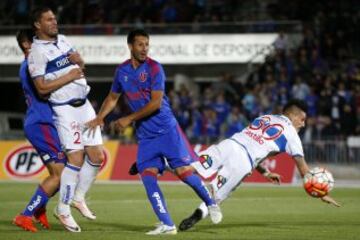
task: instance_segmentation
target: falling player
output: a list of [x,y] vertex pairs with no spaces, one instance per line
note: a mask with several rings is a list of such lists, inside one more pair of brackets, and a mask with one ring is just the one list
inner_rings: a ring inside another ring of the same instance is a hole
[[[231,138],[221,141],[219,144],[213,145],[200,153],[200,161],[193,163],[192,165],[200,175],[206,178],[216,174],[216,178],[210,182],[210,186],[218,204],[228,198],[245,177],[251,173],[255,168],[265,176],[274,181],[278,181],[278,175],[275,175],[259,165],[264,160],[269,157],[273,156],[280,152],[286,152],[294,159],[297,167],[302,177],[310,170],[304,158],[304,154],[301,141],[298,135],[298,131],[305,125],[307,106],[303,101],[294,99],[290,101],[284,106],[283,115],[267,115],[256,118],[249,126],[240,132],[235,134]],[[199,221],[207,217],[209,213],[204,203],[202,203],[191,216],[183,220],[178,228],[183,231],[192,227]],[[337,202],[329,196],[321,198],[324,202],[339,206]]]

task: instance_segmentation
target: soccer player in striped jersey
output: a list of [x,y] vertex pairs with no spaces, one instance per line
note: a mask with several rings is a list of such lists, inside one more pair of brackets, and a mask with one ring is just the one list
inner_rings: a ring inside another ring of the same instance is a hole
[[[280,179],[279,175],[272,173],[260,165],[262,161],[281,152],[285,152],[293,158],[302,177],[310,170],[304,158],[304,154],[302,144],[298,132],[305,124],[307,107],[305,102],[295,99],[289,101],[284,107],[282,115],[265,115],[257,118],[246,128],[240,132],[235,134],[231,137],[220,142],[199,153],[199,161],[192,164],[198,173],[205,178],[212,176],[217,176],[210,182],[211,192],[214,194],[216,202],[219,204],[230,196],[231,192],[235,190],[246,176],[250,174],[255,169],[257,170],[270,180],[279,183]],[[181,222],[179,229],[183,231],[187,230],[194,226],[198,221],[207,217],[209,213],[203,202],[194,212],[193,214]],[[325,196],[321,198],[324,202],[339,206],[337,202],[329,196]]]
[[[28,231],[37,232],[37,228],[33,225],[33,216],[45,229],[51,228],[46,215],[46,206],[49,199],[58,191],[60,183],[60,177],[67,160],[66,156],[62,150],[60,140],[53,119],[53,112],[47,100],[48,96],[38,94],[28,70],[28,63],[27,59],[30,50],[34,35],[32,30],[28,29],[19,31],[16,36],[18,44],[24,54],[25,58],[22,63],[20,68],[19,75],[26,100],[27,106],[26,116],[24,122],[24,131],[27,138],[36,150],[42,161],[46,166],[49,172],[49,176],[44,179],[37,189],[22,213],[16,216],[13,221],[14,224]],[[83,72],[79,69],[72,69],[67,75],[53,83],[61,86],[80,77]]]
[[[34,39],[28,59],[29,71],[36,89],[40,94],[49,95],[48,100],[54,113],[54,122],[58,132],[61,143],[66,152],[68,161],[61,175],[59,201],[55,213],[56,216],[66,229],[72,232],[80,232],[81,228],[76,222],[71,213],[70,205],[72,205],[81,211],[83,215],[90,219],[95,219],[96,217],[89,209],[85,202],[85,194],[92,184],[96,177],[104,158],[102,143],[102,139],[100,127],[95,130],[94,134],[90,136],[83,128],[84,124],[94,118],[96,114],[87,97],[90,89],[83,71],[84,67],[84,62],[80,55],[65,36],[58,33],[58,27],[56,18],[52,10],[46,7],[41,7],[33,10],[31,16],[31,22],[36,36]],[[74,71],[80,73],[75,80],[69,81],[68,74]],[[57,81],[64,78],[68,80],[65,85],[58,85]],[[83,160],[86,154],[88,159]],[[78,178],[83,180],[78,183]]]

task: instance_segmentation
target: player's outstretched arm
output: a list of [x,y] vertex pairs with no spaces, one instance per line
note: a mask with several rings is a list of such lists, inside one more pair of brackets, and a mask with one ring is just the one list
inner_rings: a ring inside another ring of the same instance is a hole
[[[301,177],[305,177],[303,176],[310,170],[304,158],[304,157],[297,156],[293,158],[296,162],[297,167],[301,175]],[[335,200],[331,197],[328,195],[325,196],[321,198],[320,198],[323,202],[334,205],[335,206],[340,207],[340,204]]]
[[306,173],[310,170],[304,158],[305,157],[300,156],[296,156],[292,158],[295,160],[295,161],[297,168],[298,169],[301,176],[302,177],[304,177]]
[[280,185],[281,183],[281,177],[282,179],[281,175],[278,174],[273,172],[269,172],[263,176],[265,176],[265,178],[266,178],[271,182],[275,184],[276,184]]
[[108,95],[103,102],[98,114],[97,114],[96,118],[86,123],[85,124],[86,128],[89,129],[89,134],[94,133],[97,126],[103,126],[104,124],[104,119],[115,107],[120,96],[120,94],[110,91]]
[[123,130],[124,129],[131,124],[131,123],[146,117],[150,115],[161,107],[163,95],[163,91],[152,91],[151,94],[151,100],[142,108],[140,110],[133,113],[125,117],[123,117],[115,121],[115,127],[119,129],[119,130]]
[[256,170],[260,173],[267,179],[271,182],[275,184],[280,184],[281,182],[281,175],[280,175],[276,173],[271,172],[266,168],[262,167],[264,166],[258,165],[256,168]]
[[54,80],[50,81],[46,81],[43,76],[36,77],[34,81],[34,84],[36,89],[39,94],[43,96],[49,94],[54,91],[67,84],[75,80],[83,77],[84,75],[83,71],[79,68],[75,68],[73,69],[72,69],[66,74]]
[[328,195],[327,195],[323,197],[322,196],[321,200],[326,203],[331,204],[337,207],[340,207],[341,206],[338,202]]

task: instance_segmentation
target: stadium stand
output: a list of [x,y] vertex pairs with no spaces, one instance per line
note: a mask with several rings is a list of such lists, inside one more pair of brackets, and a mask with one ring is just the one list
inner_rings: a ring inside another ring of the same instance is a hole
[[[344,1],[327,1],[321,0],[308,5],[305,1],[290,1],[278,0],[256,1],[194,0],[190,1],[158,0],[117,1],[103,0],[71,1],[20,1],[5,0],[0,3],[0,35],[13,34],[17,28],[27,24],[27,13],[35,6],[48,3],[57,13],[62,31],[67,34],[82,35],[123,35],[132,27],[143,27],[153,33],[161,34],[178,33],[197,33],[276,32],[280,34],[274,43],[274,51],[266,57],[264,64],[253,64],[249,61],[249,67],[241,67],[246,73],[241,75],[230,68],[241,68],[236,65],[218,66],[206,76],[202,70],[187,72],[182,66],[165,66],[171,81],[168,84],[168,93],[173,109],[180,124],[193,143],[210,143],[226,137],[244,128],[251,119],[260,114],[279,112],[281,108],[289,99],[294,97],[306,100],[309,106],[307,128],[301,134],[309,159],[328,159],[333,162],[350,161],[354,151],[350,149],[360,147],[355,144],[349,144],[348,136],[358,136],[360,132],[360,78],[359,47],[360,35],[359,31],[360,11],[356,0]],[[10,98],[8,92],[14,89],[14,84],[2,80],[17,77],[13,74],[17,66],[0,66],[4,73],[0,81],[4,94],[0,97],[2,102],[1,111],[21,112],[24,108],[21,104],[21,99],[17,99],[16,106],[9,107],[4,100]],[[101,71],[101,76],[89,77],[108,79],[107,84],[94,81],[93,88],[93,105],[101,102],[109,86],[114,66],[104,66]],[[126,143],[133,143],[134,130],[130,128],[124,133],[118,133],[108,126],[105,130],[109,138],[120,138]],[[109,117],[109,121],[123,115],[127,111],[121,104]],[[293,33],[300,33],[300,40],[296,41]]]

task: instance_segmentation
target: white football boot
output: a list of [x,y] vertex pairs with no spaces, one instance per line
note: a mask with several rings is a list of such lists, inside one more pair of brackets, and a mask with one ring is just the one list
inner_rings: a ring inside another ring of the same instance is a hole
[[89,209],[85,201],[86,200],[78,201],[73,200],[71,203],[71,207],[75,208],[76,209],[86,218],[91,219],[89,220],[94,220],[96,219],[96,215]]
[[215,224],[217,224],[221,222],[223,217],[221,210],[219,206],[220,205],[215,204],[213,205],[208,206],[209,213],[211,221]]
[[175,225],[171,226],[161,223],[156,225],[158,226],[153,230],[146,233],[148,235],[162,235],[164,234],[169,235],[173,235],[177,234],[177,230]]
[[66,215],[59,214],[57,208],[57,206],[54,211],[54,215],[61,223],[65,228],[66,229],[71,232],[81,232],[81,228],[80,227],[76,222],[72,216],[71,213]]

